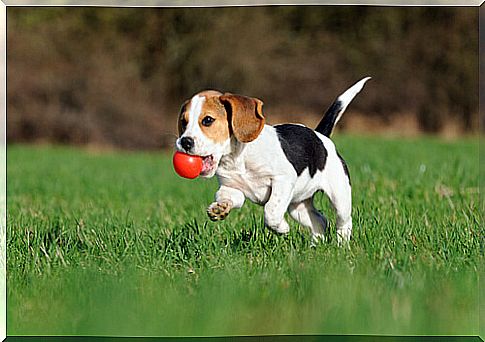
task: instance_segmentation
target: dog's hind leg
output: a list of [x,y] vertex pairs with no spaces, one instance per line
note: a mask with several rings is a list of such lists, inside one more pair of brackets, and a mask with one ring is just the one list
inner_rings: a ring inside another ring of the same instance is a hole
[[347,242],[350,240],[352,232],[352,219],[351,214],[352,210],[351,189],[350,182],[349,184],[348,179],[343,179],[337,187],[333,188],[331,192],[327,193],[334,208],[336,212],[336,220],[337,240],[340,245],[343,242]]
[[326,234],[327,228],[327,221],[325,217],[314,207],[313,202],[313,197],[306,200],[298,203],[290,204],[288,211],[292,218],[299,222],[301,224],[311,229],[313,240],[314,243],[319,241],[323,241]]

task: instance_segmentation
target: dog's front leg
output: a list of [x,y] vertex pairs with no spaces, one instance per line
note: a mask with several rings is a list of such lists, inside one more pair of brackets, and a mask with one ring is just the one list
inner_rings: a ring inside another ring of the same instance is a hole
[[271,229],[279,233],[289,233],[289,226],[284,217],[284,215],[287,210],[292,198],[293,192],[294,184],[286,179],[273,179],[272,184],[272,190],[271,195],[268,201],[265,205],[264,210],[265,225]]
[[222,185],[216,193],[215,198],[215,202],[211,203],[207,209],[207,213],[209,217],[212,221],[216,221],[225,219],[229,213],[231,209],[236,208],[241,208],[245,201],[245,197],[243,193],[239,190]]

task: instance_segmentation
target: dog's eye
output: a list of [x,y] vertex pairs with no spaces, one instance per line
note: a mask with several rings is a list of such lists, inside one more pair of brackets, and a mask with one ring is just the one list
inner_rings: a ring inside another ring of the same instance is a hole
[[207,117],[204,117],[202,121],[202,125],[206,126],[207,127],[211,125],[211,124],[216,120],[210,116],[205,116]]

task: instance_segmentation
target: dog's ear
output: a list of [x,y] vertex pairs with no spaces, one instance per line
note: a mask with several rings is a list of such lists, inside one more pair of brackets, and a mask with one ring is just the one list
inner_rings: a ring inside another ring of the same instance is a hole
[[185,130],[186,128],[187,123],[185,115],[185,113],[188,103],[189,105],[190,100],[186,100],[181,107],[179,112],[178,123],[178,130],[179,136],[181,136]]
[[238,95],[226,93],[220,97],[220,101],[225,107],[230,128],[232,132],[238,141],[245,143],[255,140],[263,129],[265,122],[262,110],[263,102],[259,99]]

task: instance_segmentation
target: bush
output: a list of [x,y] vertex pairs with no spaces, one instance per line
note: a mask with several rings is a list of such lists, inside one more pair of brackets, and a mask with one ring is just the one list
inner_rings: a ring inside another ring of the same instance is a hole
[[201,89],[210,88],[256,96],[264,100],[266,114],[321,113],[339,93],[363,76],[373,76],[372,86],[351,106],[353,110],[388,121],[403,113],[416,116],[425,132],[438,132],[448,120],[460,121],[464,130],[475,129],[474,117],[478,111],[478,8],[410,8],[287,6],[273,7],[148,9],[115,8],[7,8],[7,78],[8,141],[46,141],[66,143],[111,145],[126,148],[155,148],[173,143],[179,105],[187,98]]

